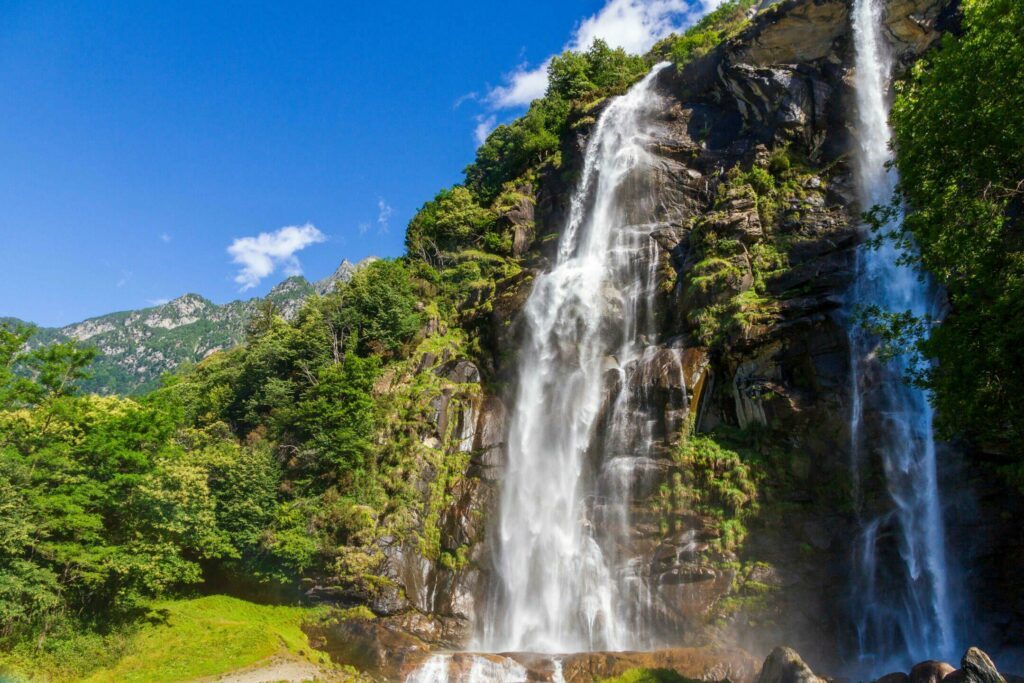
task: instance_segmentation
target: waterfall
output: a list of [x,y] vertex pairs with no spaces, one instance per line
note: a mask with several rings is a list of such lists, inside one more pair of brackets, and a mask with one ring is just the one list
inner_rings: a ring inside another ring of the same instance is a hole
[[[854,553],[853,580],[853,608],[861,666],[879,673],[893,668],[905,670],[915,662],[931,658],[955,659],[958,654],[938,479],[932,409],[926,393],[903,380],[913,361],[903,355],[882,366],[873,355],[878,341],[856,327],[851,333],[852,375],[851,447],[855,474],[861,469],[869,454],[881,459],[890,511],[864,521]],[[853,14],[857,124],[856,170],[862,207],[891,202],[897,180],[896,172],[887,167],[890,157],[887,95],[893,59],[882,33],[882,0],[855,0]],[[929,313],[933,296],[926,279],[899,261],[900,251],[888,240],[880,249],[864,249],[858,254],[857,277],[851,296],[854,306],[876,306],[894,312],[911,311],[916,317]]]
[[[455,654],[433,654],[405,678],[405,683],[446,683],[450,682],[467,683],[525,683],[528,679],[528,672],[522,665],[506,657],[493,657],[464,653]],[[553,683],[563,683],[560,666],[556,666],[552,679]]]
[[485,651],[530,651],[552,653],[644,647],[644,584],[623,537],[629,513],[630,483],[637,469],[649,462],[656,421],[645,412],[641,382],[631,382],[653,342],[658,253],[650,234],[660,205],[652,181],[654,158],[647,149],[656,131],[655,114],[664,107],[652,84],[663,63],[624,95],[611,101],[602,113],[587,143],[582,171],[560,239],[556,264],[537,278],[523,312],[528,327],[518,357],[518,387],[510,425],[507,466],[500,499],[495,537],[495,583],[480,630],[479,645]]

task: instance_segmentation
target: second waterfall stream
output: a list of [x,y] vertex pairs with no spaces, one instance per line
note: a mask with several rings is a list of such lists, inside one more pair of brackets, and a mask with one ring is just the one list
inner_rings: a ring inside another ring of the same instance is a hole
[[[869,459],[880,459],[889,501],[888,512],[865,518],[853,555],[851,603],[861,672],[879,674],[939,655],[954,662],[960,650],[956,633],[955,594],[945,539],[932,408],[925,392],[905,382],[912,360],[903,355],[881,365],[874,356],[877,340],[855,327],[851,333],[852,383],[851,445],[855,473],[864,469]],[[882,0],[855,0],[853,14],[855,50],[856,130],[855,170],[862,208],[891,203],[898,178],[888,165],[891,160],[887,99],[894,60],[883,30]],[[934,293],[923,276],[900,261],[901,252],[888,239],[879,248],[862,248],[851,298],[854,308],[869,307],[921,317],[933,312]]]

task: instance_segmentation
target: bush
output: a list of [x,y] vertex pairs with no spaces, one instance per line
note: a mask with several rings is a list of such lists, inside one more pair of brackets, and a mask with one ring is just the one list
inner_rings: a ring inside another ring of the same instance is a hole
[[738,34],[748,22],[747,13],[759,0],[729,0],[705,16],[681,35],[673,34],[663,39],[652,47],[650,54],[653,59],[670,60],[679,68],[708,53],[722,42]]
[[402,260],[377,260],[356,272],[350,281],[339,287],[335,294],[328,297],[328,303],[335,307],[334,314],[340,327],[347,329],[356,337],[358,353],[392,356],[418,332],[422,324],[422,316],[417,310],[418,301],[414,292],[410,272]]
[[435,198],[423,205],[411,221],[406,232],[406,249],[410,255],[436,265],[442,260],[442,252],[449,252],[480,245],[494,230],[495,216],[493,212],[478,205],[469,190],[462,185],[440,191]]

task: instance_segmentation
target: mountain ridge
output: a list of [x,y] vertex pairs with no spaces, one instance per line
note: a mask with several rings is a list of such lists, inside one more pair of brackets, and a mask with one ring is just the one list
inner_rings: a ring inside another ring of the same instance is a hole
[[[348,281],[359,268],[373,261],[377,257],[368,257],[354,264],[345,258],[329,276],[311,282],[301,275],[291,276],[276,284],[266,296],[234,300],[220,305],[195,292],[187,292],[167,302],[149,307],[111,312],[58,327],[38,327],[30,343],[34,346],[72,340],[96,347],[100,351],[93,365],[93,376],[82,384],[84,390],[100,394],[141,394],[156,387],[164,373],[171,372],[186,364],[200,361],[216,351],[232,347],[244,340],[246,325],[264,302],[272,302],[285,319],[293,318],[310,295],[323,295],[333,290],[337,283]],[[13,317],[0,317],[0,324],[33,324]]]

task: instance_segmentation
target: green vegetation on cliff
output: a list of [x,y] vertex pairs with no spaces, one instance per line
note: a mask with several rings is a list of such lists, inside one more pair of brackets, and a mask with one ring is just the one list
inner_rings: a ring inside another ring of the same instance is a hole
[[644,58],[630,55],[620,49],[612,49],[604,41],[596,40],[586,52],[566,52],[552,60],[548,68],[549,84],[545,96],[533,102],[525,115],[510,124],[498,126],[478,149],[475,161],[465,169],[466,185],[481,205],[488,205],[496,200],[508,184],[527,177],[531,170],[550,164],[557,168],[561,164],[558,156],[562,139],[571,120],[580,118],[593,105],[611,95],[620,94],[649,71],[650,62]]
[[759,0],[729,0],[703,17],[681,35],[674,34],[658,42],[650,51],[656,58],[670,60],[678,67],[682,67],[694,60],[705,55],[724,41],[736,35],[748,24],[750,9],[757,4]]

